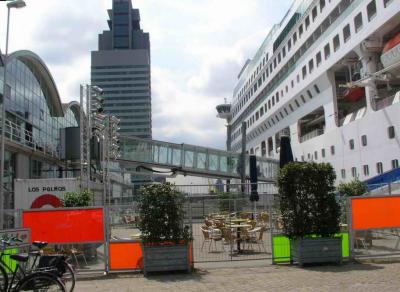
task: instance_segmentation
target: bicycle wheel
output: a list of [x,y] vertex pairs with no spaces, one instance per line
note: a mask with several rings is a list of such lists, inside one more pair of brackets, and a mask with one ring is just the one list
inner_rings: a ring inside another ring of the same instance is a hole
[[63,260],[58,263],[56,267],[59,273],[59,278],[60,276],[61,280],[65,286],[67,292],[73,292],[75,285],[76,278],[75,273],[73,268],[70,264]]
[[66,288],[60,279],[54,275],[50,273],[40,272],[35,272],[25,277],[19,281],[14,291],[26,291],[45,292],[43,291],[50,292],[66,292]]
[[4,267],[0,265],[0,290],[1,292],[5,292],[7,290],[8,286],[8,275]]

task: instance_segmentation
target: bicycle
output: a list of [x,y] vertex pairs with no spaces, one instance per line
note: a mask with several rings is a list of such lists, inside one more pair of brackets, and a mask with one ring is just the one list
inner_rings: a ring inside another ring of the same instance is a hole
[[[35,291],[43,291],[66,292],[66,289],[60,278],[54,273],[54,268],[41,271],[35,271],[27,273],[20,264],[20,262],[26,263],[29,259],[29,254],[7,254],[4,250],[12,245],[10,241],[1,240],[2,246],[3,248],[0,254],[0,291],[3,292]],[[18,261],[14,271],[2,258],[7,255],[13,260]],[[11,282],[10,280],[8,271],[12,273]]]
[[[33,263],[30,268],[31,271],[35,270],[40,271],[41,269],[45,269],[49,267],[55,267],[57,275],[62,281],[66,288],[66,292],[73,292],[74,290],[76,280],[75,273],[73,266],[67,262],[68,258],[64,254],[48,255],[44,255],[43,249],[49,244],[47,242],[39,241],[35,241],[31,244],[39,250],[34,251],[30,251],[29,254],[34,257]],[[37,260],[38,264],[36,266]]]

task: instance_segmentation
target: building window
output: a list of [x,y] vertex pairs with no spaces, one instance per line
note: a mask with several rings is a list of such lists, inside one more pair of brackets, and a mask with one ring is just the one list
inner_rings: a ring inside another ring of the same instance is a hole
[[362,27],[363,26],[362,13],[360,12],[354,19],[355,31],[358,32]]
[[384,1],[383,0],[384,4],[385,9],[393,0],[385,0]]
[[376,165],[377,171],[378,174],[382,174],[383,172],[383,166],[382,162],[378,162]]
[[318,52],[316,56],[316,58],[317,68],[320,64],[322,59],[321,56],[321,52]]
[[349,146],[351,150],[354,150],[354,139],[350,139],[352,140],[349,140]]
[[377,11],[376,4],[375,0],[372,0],[367,6],[367,11],[368,21],[371,21],[376,15]]
[[395,169],[399,167],[399,163],[398,159],[395,159],[391,161],[392,167],[392,169]]
[[340,42],[339,35],[336,35],[333,39],[333,44],[334,52],[336,52],[340,47]]
[[341,175],[342,179],[345,179],[346,177],[346,173],[345,169],[341,169]]
[[365,135],[364,134],[361,138],[362,146],[367,146],[367,136]]
[[325,155],[325,149],[323,149],[325,148],[321,149],[321,155],[324,159]]
[[335,153],[335,148],[333,144],[330,148],[331,152],[331,155],[334,155]]
[[364,165],[363,168],[364,177],[365,176],[369,176],[369,166],[368,165]]
[[322,12],[322,11],[325,6],[325,0],[320,0],[320,12]]
[[330,46],[328,43],[324,48],[324,50],[325,60],[329,58],[330,54]]
[[390,126],[389,128],[388,126],[388,135],[389,139],[391,139],[395,138],[395,130],[394,126]]
[[311,61],[310,59],[308,66],[309,64],[309,73],[311,73],[313,71],[314,67],[314,62],[312,58]]
[[317,7],[314,7],[312,11],[312,16],[313,22],[317,16]]
[[357,177],[357,172],[356,167],[352,167],[351,169],[352,175],[353,178]]
[[348,23],[343,29],[343,36],[344,42],[348,42],[346,41],[350,38],[351,34],[350,30],[350,26]]

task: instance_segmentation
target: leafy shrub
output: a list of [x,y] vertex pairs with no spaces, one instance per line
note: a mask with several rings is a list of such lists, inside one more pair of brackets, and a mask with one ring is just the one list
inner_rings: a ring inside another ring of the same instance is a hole
[[331,165],[324,163],[320,164],[314,163],[292,162],[283,167],[280,171],[278,178],[278,185],[280,197],[280,208],[282,216],[284,233],[291,238],[302,238],[314,234],[321,236],[332,236],[339,231],[340,208],[335,198],[334,191],[334,183],[336,176],[334,171]]
[[218,198],[218,202],[219,210],[222,212],[233,212],[234,210],[234,203],[233,201],[234,197],[231,193],[225,192],[219,192],[221,193],[217,193]]
[[340,196],[341,216],[341,221],[346,223],[347,219],[347,201],[348,197],[359,196],[367,192],[368,191],[367,186],[366,184],[357,179],[347,183],[340,183],[337,188],[337,192],[338,191]]
[[144,243],[161,243],[172,242],[177,244],[182,242],[188,242],[190,239],[189,227],[183,224],[185,212],[184,211],[184,195],[178,191],[169,183],[163,184],[152,184],[143,186],[139,190],[139,213],[140,217],[139,228],[142,233],[142,239]]
[[83,190],[85,191],[75,192],[67,192],[62,200],[63,206],[66,207],[85,207],[90,206],[91,203],[93,199],[93,193],[87,190]]

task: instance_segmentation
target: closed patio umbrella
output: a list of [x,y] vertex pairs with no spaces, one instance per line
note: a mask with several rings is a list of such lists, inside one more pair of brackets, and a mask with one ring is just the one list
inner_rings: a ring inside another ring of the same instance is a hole
[[280,168],[281,168],[288,163],[294,161],[293,156],[290,140],[290,137],[288,136],[281,136],[280,145],[280,162],[279,160]]

